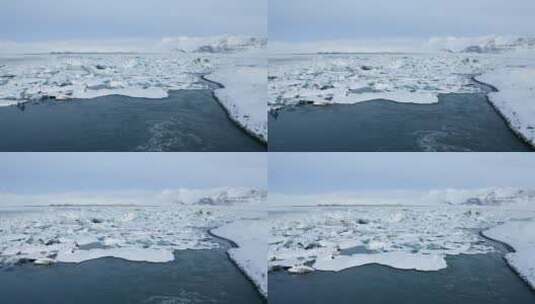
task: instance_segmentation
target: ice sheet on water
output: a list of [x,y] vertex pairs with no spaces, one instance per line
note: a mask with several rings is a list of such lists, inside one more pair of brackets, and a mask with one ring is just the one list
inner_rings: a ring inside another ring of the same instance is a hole
[[107,256],[112,256],[136,261],[165,262],[173,259],[173,251],[183,249],[204,249],[215,248],[219,245],[207,234],[206,229],[219,225],[234,218],[238,212],[229,207],[203,206],[181,206],[175,209],[168,207],[39,207],[37,212],[0,213],[0,260],[15,262],[23,260],[33,261],[48,258],[58,262],[77,262]]
[[438,94],[445,93],[464,93],[479,92],[470,79],[470,75],[477,74],[485,70],[496,62],[491,57],[485,56],[438,53],[434,54],[342,54],[290,55],[272,58],[269,73],[269,104],[272,109],[307,102],[318,104],[341,103],[353,103],[375,99],[385,99],[408,103],[438,103]]
[[[438,270],[446,267],[445,257],[449,255],[486,253],[494,250],[493,246],[482,240],[478,232],[514,217],[522,217],[528,214],[535,215],[535,209],[512,209],[500,207],[462,206],[409,206],[401,207],[383,206],[367,207],[363,206],[334,208],[310,207],[299,213],[294,212],[277,216],[272,219],[269,254],[269,269],[289,269],[305,265],[314,269],[338,271],[347,268],[372,263],[377,263],[401,269]],[[343,249],[360,245],[366,253],[343,254]]]

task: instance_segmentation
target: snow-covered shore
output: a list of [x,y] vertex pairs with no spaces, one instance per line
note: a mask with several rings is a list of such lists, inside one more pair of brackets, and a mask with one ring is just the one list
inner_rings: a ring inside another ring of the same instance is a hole
[[[277,216],[272,217],[269,254],[269,270],[285,269],[290,272],[303,273],[316,270],[327,271],[340,271],[348,268],[375,263],[401,269],[411,269],[423,271],[436,271],[447,267],[446,257],[450,255],[469,254],[484,254],[496,250],[491,243],[483,241],[478,232],[498,225],[502,223],[535,215],[533,207],[526,208],[524,202],[517,206],[506,203],[502,205],[454,205],[436,204],[425,206],[375,206],[289,207],[277,209]],[[529,238],[524,241],[531,242]]]
[[224,225],[211,231],[214,234],[220,237],[231,240],[239,247],[228,249],[229,256],[254,283],[257,287],[261,294],[267,297],[268,292],[267,285],[267,268],[266,263],[268,247],[267,245],[269,225],[267,221],[263,220],[240,220]]
[[507,253],[505,257],[509,265],[535,290],[535,220],[532,219],[528,221],[511,221],[482,232],[484,235],[490,238],[510,245],[514,250],[514,252]]
[[267,125],[267,62],[262,53],[256,52],[248,55],[242,54],[235,57],[230,57],[219,65],[212,73],[206,75],[206,79],[222,84],[223,87],[215,90],[215,94],[218,99],[226,109],[232,119],[252,135],[266,144],[268,138]]
[[511,128],[530,145],[535,147],[535,66],[530,67],[515,67],[501,68],[481,75],[476,77],[477,80],[494,86],[498,91],[489,93],[489,100],[507,121]]

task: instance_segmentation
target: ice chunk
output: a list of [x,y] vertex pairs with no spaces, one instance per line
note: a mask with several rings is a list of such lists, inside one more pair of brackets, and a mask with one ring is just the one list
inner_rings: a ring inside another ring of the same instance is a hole
[[85,250],[63,251],[58,254],[56,258],[57,262],[74,263],[79,263],[84,261],[106,257],[112,257],[119,258],[131,261],[138,261],[158,263],[163,263],[173,261],[174,257],[172,250],[166,249],[136,248],[124,247],[126,248],[118,248],[100,249],[100,248]]
[[416,254],[400,252],[385,252],[387,253],[369,254],[340,255],[333,257],[323,257],[317,260],[313,265],[314,268],[318,270],[329,271],[340,271],[348,268],[370,264],[379,264],[389,266],[397,269],[427,271],[436,271],[447,267],[444,256],[440,255],[432,255]]

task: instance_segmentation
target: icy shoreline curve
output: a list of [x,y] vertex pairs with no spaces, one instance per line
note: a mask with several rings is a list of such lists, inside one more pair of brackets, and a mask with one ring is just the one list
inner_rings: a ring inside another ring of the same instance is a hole
[[268,239],[267,234],[267,225],[265,221],[255,220],[239,220],[209,231],[214,235],[234,242],[239,247],[228,249],[228,255],[237,265],[251,280],[256,286],[261,294],[267,298],[267,275],[266,258],[268,249],[266,241]]
[[505,258],[507,262],[519,275],[523,279],[535,290],[535,234],[533,233],[535,230],[535,221],[512,221],[482,232],[484,236],[489,238],[506,244],[512,247],[515,251],[506,254]]
[[222,86],[214,90],[215,96],[227,111],[230,118],[250,134],[264,143],[267,143],[268,134],[267,129],[267,62],[259,55],[251,58],[247,55],[242,57],[230,58],[230,62],[223,63],[219,66],[211,73],[203,77],[209,81],[216,82]]
[[502,68],[491,72],[485,73],[475,78],[476,80],[494,86],[498,91],[489,93],[489,100],[502,115],[508,123],[513,131],[517,134],[533,147],[535,146],[535,68]]

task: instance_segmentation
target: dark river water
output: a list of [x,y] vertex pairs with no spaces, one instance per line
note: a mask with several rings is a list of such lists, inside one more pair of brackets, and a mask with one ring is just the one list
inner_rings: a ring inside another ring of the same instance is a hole
[[535,293],[508,267],[503,258],[506,251],[499,245],[495,245],[500,247],[497,252],[488,254],[447,256],[448,267],[444,270],[428,272],[398,270],[390,267],[374,264],[349,269],[339,272],[315,272],[304,275],[292,275],[282,271],[269,273],[269,295],[270,303],[277,304],[321,304],[325,303],[352,304],[356,303],[369,304],[387,304],[391,303],[404,304],[455,304],[459,303],[468,304],[522,304],[535,303]]
[[520,140],[508,127],[503,119],[488,102],[484,93],[468,94],[440,94],[438,104],[413,104],[401,103],[385,100],[375,100],[352,104],[335,104],[321,107],[310,105],[305,105],[282,109],[269,115],[269,147],[270,151],[412,151],[531,151],[530,147]]
[[225,253],[226,248],[209,250],[184,250],[175,252],[175,261],[168,263],[149,263],[131,262],[114,258],[103,258],[84,262],[80,264],[58,264],[51,266],[40,267],[29,264],[0,269],[0,303],[27,304],[56,304],[60,303],[95,304],[205,304],[217,303],[240,304],[248,304],[263,303],[263,300],[251,282],[234,266]]
[[0,107],[0,151],[193,151],[265,151],[266,147],[250,136],[230,120],[224,110],[212,95],[211,90],[181,90],[170,92],[169,98],[161,99],[132,98],[123,96],[106,96],[89,100],[51,101],[29,104],[22,107]]

